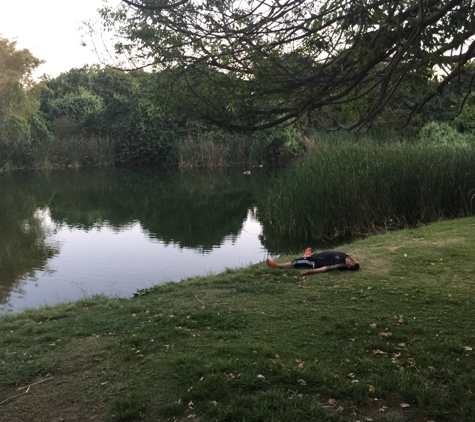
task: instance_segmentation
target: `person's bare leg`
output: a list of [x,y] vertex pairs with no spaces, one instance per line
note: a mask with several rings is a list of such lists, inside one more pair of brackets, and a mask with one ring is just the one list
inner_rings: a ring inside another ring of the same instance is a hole
[[267,264],[272,267],[277,268],[285,269],[292,268],[292,263],[290,262],[282,263],[278,263],[274,261],[269,258],[267,258],[266,261]]
[[278,268],[285,269],[293,268],[292,264],[291,262],[288,262],[284,263],[276,263],[276,267]]

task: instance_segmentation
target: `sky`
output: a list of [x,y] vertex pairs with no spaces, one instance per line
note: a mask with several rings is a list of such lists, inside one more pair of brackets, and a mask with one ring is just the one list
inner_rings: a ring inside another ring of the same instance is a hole
[[[0,0],[0,36],[17,42],[17,49],[27,49],[36,57],[46,62],[33,74],[36,78],[44,74],[54,77],[75,67],[81,67],[87,64],[99,63],[99,59],[89,43],[86,47],[81,46],[82,37],[79,28],[83,20],[88,19],[99,20],[97,10],[103,6],[103,0],[30,0],[14,1]],[[118,4],[121,0],[109,0],[109,4],[113,5]]]

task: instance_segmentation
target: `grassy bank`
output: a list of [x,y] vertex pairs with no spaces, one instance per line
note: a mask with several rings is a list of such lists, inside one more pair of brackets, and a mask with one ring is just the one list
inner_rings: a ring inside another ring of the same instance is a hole
[[219,421],[471,421],[475,412],[475,331],[473,283],[474,276],[475,218],[467,218],[368,238],[342,248],[360,258],[362,270],[356,273],[331,272],[302,279],[296,271],[270,269],[263,264],[157,287],[131,299],[111,299],[96,297],[68,304],[0,317],[0,419],[14,422],[63,420],[104,421],[183,421],[188,420]]

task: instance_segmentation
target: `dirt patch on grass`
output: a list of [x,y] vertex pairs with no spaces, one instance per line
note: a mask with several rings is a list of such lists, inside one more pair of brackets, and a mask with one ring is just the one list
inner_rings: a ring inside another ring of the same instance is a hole
[[360,270],[370,274],[375,274],[386,275],[388,272],[388,263],[385,259],[376,258],[365,254],[359,253],[361,254],[355,255],[357,259],[360,264]]
[[[104,420],[109,408],[108,402],[114,391],[114,382],[103,381],[112,377],[105,363],[104,346],[109,340],[97,337],[89,337],[72,341],[62,350],[52,350],[60,362],[58,371],[33,378],[28,384],[15,387],[2,386],[3,403],[0,407],[3,421],[18,422],[100,421]],[[69,356],[68,361],[61,362],[61,355]]]
[[398,246],[395,246],[389,247],[389,250],[392,252],[394,252],[403,247],[402,245]]
[[72,384],[77,383],[76,374],[72,375],[66,375],[57,374],[46,377],[50,380],[35,385],[31,385],[46,379],[40,377],[31,381],[30,387],[22,386],[23,390],[12,389],[7,395],[7,402],[2,405],[1,411],[3,420],[11,422],[53,422],[66,421],[70,422],[79,421],[99,421],[104,420],[104,416],[106,412],[106,406],[101,401],[84,401],[77,397],[68,397],[63,394],[63,390],[64,384]]
[[360,406],[356,409],[355,414],[361,421],[374,421],[394,420],[395,418],[398,420],[405,420],[410,421],[416,419],[416,413],[412,407],[396,395],[394,395],[385,400],[374,400],[370,401],[366,404]]
[[371,399],[366,403],[355,406],[343,400],[335,400],[331,399],[322,406],[328,408],[331,404],[331,409],[335,414],[343,416],[348,416],[357,421],[378,421],[382,422],[388,420],[408,421],[419,420],[417,413],[412,406],[404,402],[402,398],[395,394],[385,399]]
[[443,238],[439,239],[435,242],[428,242],[431,244],[435,246],[442,246],[449,245],[460,244],[462,241],[462,239],[458,238],[450,238],[442,239]]

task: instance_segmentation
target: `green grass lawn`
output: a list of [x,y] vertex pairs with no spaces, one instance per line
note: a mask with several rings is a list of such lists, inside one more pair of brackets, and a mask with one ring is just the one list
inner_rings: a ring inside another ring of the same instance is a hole
[[475,299],[473,282],[475,278],[475,218],[468,218],[371,237],[340,248],[358,257],[362,268],[359,272],[331,272],[302,278],[298,271],[271,269],[264,264],[155,287],[144,295],[128,299],[91,298],[77,302],[0,317],[0,419],[7,421],[276,421],[472,421],[475,414]]

